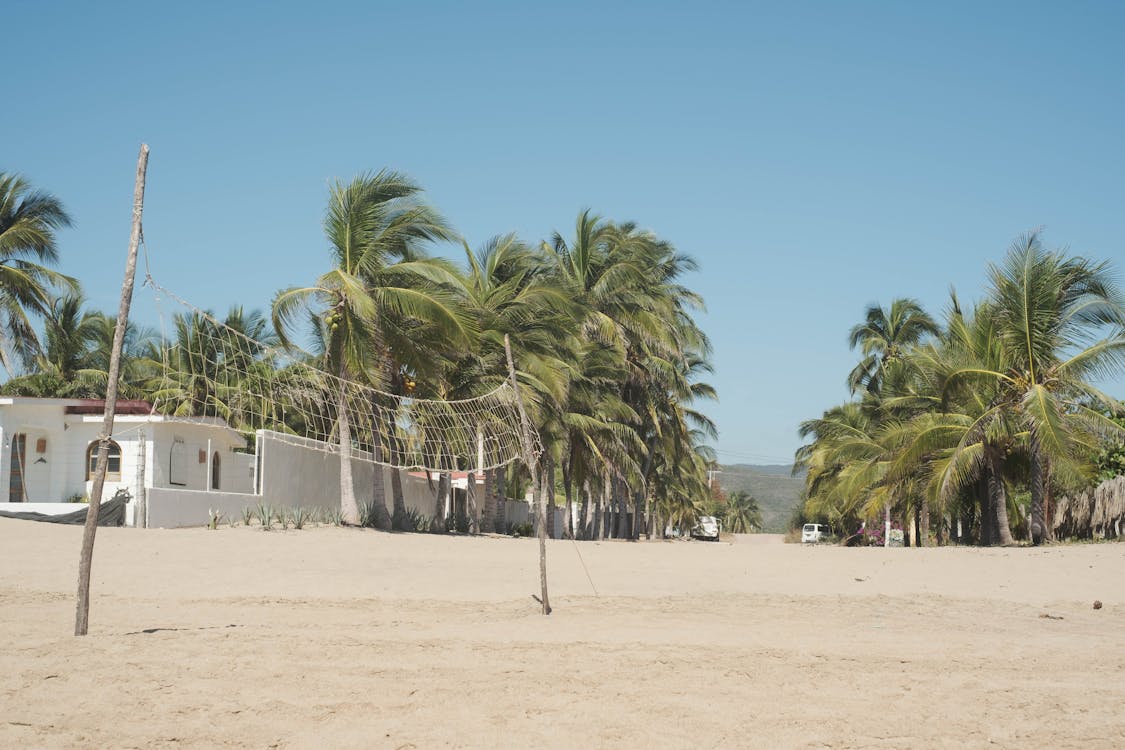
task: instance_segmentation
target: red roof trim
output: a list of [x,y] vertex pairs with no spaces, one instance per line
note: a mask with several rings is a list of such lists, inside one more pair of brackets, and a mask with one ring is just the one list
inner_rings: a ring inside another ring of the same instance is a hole
[[[152,405],[148,401],[138,400],[117,400],[116,405],[116,413],[120,415],[148,415],[153,413]],[[105,405],[105,399],[84,399],[78,404],[65,407],[65,414],[82,415],[92,415],[104,413]]]

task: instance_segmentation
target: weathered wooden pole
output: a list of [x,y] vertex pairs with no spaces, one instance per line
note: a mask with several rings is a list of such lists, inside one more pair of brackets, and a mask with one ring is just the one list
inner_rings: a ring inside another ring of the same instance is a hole
[[539,541],[539,559],[541,591],[540,601],[544,615],[549,615],[551,611],[548,596],[546,565],[546,494],[542,479],[539,475],[538,459],[531,438],[531,424],[525,409],[515,370],[510,344],[509,336],[505,333],[504,343],[510,379],[514,390],[521,423],[521,443],[524,460],[531,472],[532,486],[536,488],[538,513],[537,526],[537,533]]
[[110,359],[103,426],[99,439],[98,459],[85,522],[79,568],[75,630],[75,636],[88,634],[89,593],[93,550],[101,500],[107,468],[110,438],[113,430],[123,343],[133,292],[138,249],[141,239],[144,192],[149,150],[146,144],[142,143],[137,164],[131,232],[128,256]]

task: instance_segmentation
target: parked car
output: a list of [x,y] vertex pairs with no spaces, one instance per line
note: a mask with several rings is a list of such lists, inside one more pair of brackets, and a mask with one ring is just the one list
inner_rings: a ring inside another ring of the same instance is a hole
[[714,517],[708,516],[703,516],[698,519],[696,526],[691,530],[691,538],[719,541],[720,527],[718,520]]
[[829,528],[827,525],[812,523],[808,523],[803,525],[801,539],[802,543],[818,543],[827,540],[830,534]]

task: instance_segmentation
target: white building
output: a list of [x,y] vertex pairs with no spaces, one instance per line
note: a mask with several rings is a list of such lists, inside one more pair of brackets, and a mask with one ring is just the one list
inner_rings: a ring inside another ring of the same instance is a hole
[[[103,497],[109,498],[120,488],[125,488],[134,499],[127,510],[127,523],[134,524],[134,511],[151,489],[213,490],[238,493],[254,493],[254,455],[236,452],[246,448],[246,440],[219,418],[185,419],[154,414],[147,402],[118,401]],[[102,400],[50,399],[0,396],[0,504],[4,509],[55,513],[73,510],[75,506],[66,507],[66,501],[84,498],[90,495],[104,408]]]

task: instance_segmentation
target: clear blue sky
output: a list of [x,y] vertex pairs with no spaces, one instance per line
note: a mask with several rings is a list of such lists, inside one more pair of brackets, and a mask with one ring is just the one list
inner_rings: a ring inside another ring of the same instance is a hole
[[[277,289],[310,281],[327,267],[320,223],[329,181],[387,165],[410,173],[472,245],[513,229],[531,241],[569,230],[582,207],[647,226],[699,260],[703,270],[688,280],[710,305],[703,324],[714,340],[720,405],[706,407],[719,423],[722,461],[787,462],[798,445],[796,424],[847,398],[844,380],[857,355],[846,348],[846,333],[868,303],[911,295],[939,314],[952,284],[966,300],[980,296],[985,269],[1021,231],[1045,224],[1048,242],[1125,267],[1125,6],[1115,3],[557,3],[46,3],[8,3],[3,14],[5,75],[0,168],[22,173],[63,200],[77,221],[61,240],[62,270],[80,277],[95,307],[115,309],[126,250],[136,152],[142,140],[152,146],[145,222],[155,278],[201,306],[224,310],[233,303],[265,309]],[[138,316],[155,323],[150,293],[138,288]],[[1125,380],[1104,385],[1125,397]]]

